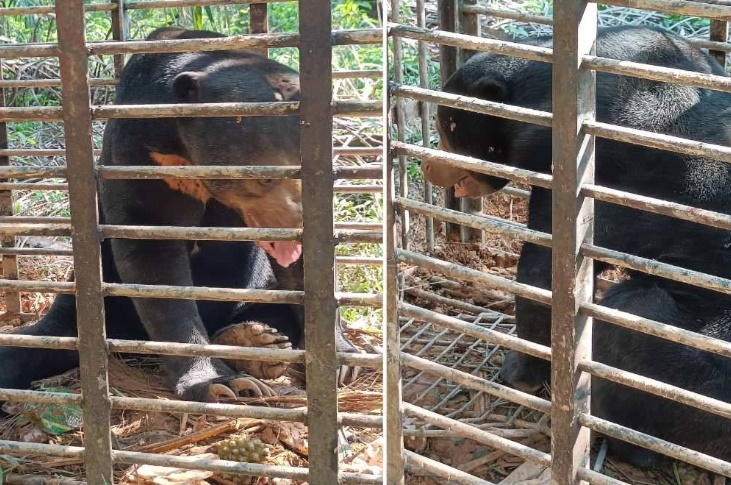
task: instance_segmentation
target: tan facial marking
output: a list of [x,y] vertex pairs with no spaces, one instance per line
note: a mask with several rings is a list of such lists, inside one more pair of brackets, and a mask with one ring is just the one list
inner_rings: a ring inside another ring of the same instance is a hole
[[[198,200],[203,203],[207,203],[212,196],[200,180],[190,179],[164,178],[163,181],[172,189],[190,196]],[[190,161],[177,155],[171,154],[164,154],[153,152],[149,155],[157,165],[164,166],[188,166],[192,165]]]

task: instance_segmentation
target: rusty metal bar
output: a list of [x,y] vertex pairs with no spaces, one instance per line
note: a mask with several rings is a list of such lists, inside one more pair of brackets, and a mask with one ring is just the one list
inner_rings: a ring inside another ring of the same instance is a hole
[[685,86],[715,90],[730,93],[731,89],[731,79],[725,76],[695,72],[659,66],[652,66],[636,62],[599,57],[594,55],[585,55],[581,60],[581,68],[586,69],[592,69],[607,73],[670,83],[681,84]]
[[[723,43],[727,43],[728,39],[728,22],[712,19],[710,20],[710,40],[713,41]],[[721,66],[725,68],[726,64],[727,55],[726,51],[720,50],[710,50],[709,53],[714,56]]]
[[[104,179],[151,179],[174,178],[209,178],[213,179],[234,178],[298,178],[300,174],[300,167],[267,167],[257,166],[253,167],[241,166],[235,167],[193,166],[172,166],[168,167],[156,166],[120,166],[116,167],[97,167],[97,173]],[[10,167],[0,167],[0,178],[26,179],[31,178],[64,178],[68,175],[65,166],[53,167],[31,166],[12,166]],[[381,164],[370,164],[359,166],[333,166],[332,170],[336,179],[381,179],[383,169]]]
[[[31,156],[35,156],[40,157],[44,156],[65,157],[65,149],[0,149],[0,155],[12,157]],[[382,155],[383,147],[360,147],[342,146],[334,148],[334,155],[339,156],[377,156]],[[97,156],[101,154],[101,149],[95,149],[93,153]]]
[[6,389],[0,389],[0,400],[15,402],[27,402],[43,404],[68,405],[75,405],[82,404],[83,400],[81,394],[64,393],[26,390]]
[[297,0],[160,0],[158,1],[143,1],[129,2],[126,6],[127,10],[142,9],[149,9],[172,8],[200,6],[243,5],[277,3],[293,3]]
[[391,88],[392,95],[405,97],[423,102],[428,102],[478,113],[550,127],[553,119],[552,113],[494,102],[471,97],[436,91],[414,86],[402,85],[396,85]]
[[245,475],[274,477],[301,480],[307,480],[307,469],[292,467],[267,465],[221,460],[201,459],[195,456],[181,456],[161,455],[148,453],[113,450],[114,463],[133,464],[140,465],[144,464],[195,470],[199,470],[240,474]]
[[731,464],[716,458],[651,436],[593,416],[582,413],[579,417],[580,424],[598,433],[628,442],[637,446],[651,450],[698,467],[731,478]]
[[[88,44],[87,48],[90,55],[108,55],[142,53],[196,52],[230,49],[243,49],[296,47],[302,43],[302,34],[270,34],[261,34],[241,35],[219,38],[174,40],[138,41],[128,41],[124,43],[106,42],[93,42]],[[338,45],[357,45],[376,44],[380,43],[380,29],[359,29],[357,30],[344,30],[329,32],[327,46]],[[327,65],[326,71],[331,71],[332,67]]]
[[671,325],[655,321],[592,303],[584,303],[580,309],[579,313],[632,330],[659,337],[677,343],[685,345],[701,350],[715,353],[731,359],[731,342],[710,337],[703,335]]
[[[217,358],[240,360],[253,360],[300,363],[304,362],[304,351],[296,350],[268,349],[206,344],[186,344],[171,342],[141,341],[113,339],[105,341],[110,352],[138,354],[188,356],[205,356]],[[17,347],[74,350],[78,349],[78,339],[71,337],[32,336],[26,335],[1,333],[0,338],[0,345]],[[339,360],[345,364],[378,369],[382,367],[382,358],[380,354],[366,354],[338,353]]]
[[7,333],[0,333],[0,345],[5,346],[32,348],[63,349],[70,350],[77,350],[77,338],[73,337],[62,337],[36,336]]
[[508,166],[471,157],[449,153],[442,150],[428,149],[415,145],[397,142],[393,142],[393,149],[396,153],[424,160],[430,160],[469,170],[507,179],[512,181],[551,189],[552,176],[547,174]]
[[597,5],[583,1],[555,3],[554,20],[552,87],[553,111],[552,144],[553,176],[552,205],[552,250],[551,367],[551,397],[552,401],[551,424],[551,483],[557,485],[572,485],[580,483],[579,470],[589,466],[591,440],[589,431],[578,426],[577,415],[590,410],[590,377],[577,371],[578,360],[591,359],[592,319],[577,313],[580,304],[592,301],[594,278],[593,261],[578,251],[581,244],[593,242],[594,200],[582,195],[579,190],[582,183],[593,183],[595,139],[581,131],[581,122],[595,117],[596,73],[579,69],[582,56],[595,52],[598,12]]
[[474,38],[470,36],[441,30],[431,30],[410,26],[390,23],[388,27],[390,34],[394,36],[436,43],[443,45],[479,51],[484,51],[543,62],[551,62],[552,54],[551,49],[486,38]]
[[458,383],[470,389],[476,390],[545,413],[551,413],[551,403],[544,399],[485,379],[423,358],[402,352],[401,359],[403,365],[434,375],[442,377],[448,381]]
[[731,20],[731,7],[727,5],[715,4],[721,2],[705,2],[697,1],[675,0],[670,1],[666,0],[602,0],[602,4],[613,6],[637,9],[651,10],[659,12],[696,17],[711,18],[718,20],[728,21]]
[[26,443],[14,441],[0,440],[0,452],[4,453],[43,456],[55,456],[59,457],[84,459],[84,448],[73,446],[45,444],[33,443]]
[[[34,79],[26,80],[10,79],[0,80],[0,87],[7,88],[40,88],[57,87],[61,85],[61,79]],[[383,75],[383,72],[379,70],[344,70],[340,71],[333,71],[333,79],[364,78],[377,78]],[[93,78],[89,80],[91,87],[103,87],[116,85],[118,79],[110,78]]]
[[398,304],[398,308],[403,316],[418,318],[424,321],[432,323],[496,345],[498,345],[546,360],[551,360],[551,350],[546,346],[529,341],[507,334],[488,329],[481,326],[468,323],[456,318],[441,314],[410,304],[402,302]]
[[87,481],[79,481],[71,479],[58,478],[50,476],[19,474],[11,473],[4,476],[4,483],[8,485],[87,485]]
[[[216,288],[155,285],[147,285],[104,283],[104,296],[122,296],[134,298],[164,298],[219,301],[244,301],[266,303],[276,303],[303,304],[303,292],[295,291]],[[24,292],[69,293],[75,293],[75,284],[71,282],[56,282],[0,279],[0,290],[15,289]],[[366,293],[355,293],[339,292],[335,294],[337,303],[341,306],[356,306],[377,307],[381,306],[381,295]]]
[[[419,86],[424,89],[429,89],[428,68],[427,64],[428,56],[427,43],[423,41],[418,41]],[[419,115],[421,119],[421,127],[422,145],[426,148],[430,148],[430,111],[428,102],[420,101],[419,106]],[[426,15],[425,0],[416,0],[416,8],[417,26],[421,28],[426,28]],[[427,251],[431,252],[434,248],[434,219],[430,217],[426,217],[426,225]],[[429,182],[425,180],[425,199],[427,203],[433,204],[433,185]],[[394,91],[392,86],[390,90],[391,94],[397,95]],[[399,71],[403,66],[398,66]],[[398,23],[398,18],[394,20]]]
[[[456,33],[458,29],[457,20],[458,15],[457,8],[457,0],[437,0],[437,6],[439,30]],[[444,86],[453,73],[457,70],[457,49],[447,44],[439,44],[440,74],[441,86]],[[444,199],[443,203],[445,208],[456,210],[461,210],[461,201],[454,196],[454,187],[446,187],[443,189]],[[447,239],[451,241],[461,239],[461,231],[458,225],[447,223],[445,226]],[[399,35],[394,37],[399,40]],[[409,249],[405,245],[403,249]]]
[[306,4],[301,0],[299,4],[300,58],[300,82],[302,93],[300,108],[301,158],[309,162],[302,167],[302,200],[304,224],[303,240],[305,307],[305,336],[309,350],[305,354],[308,379],[308,393],[309,472],[306,478],[309,483],[338,483],[337,362],[334,325],[338,314],[335,296],[335,242],[332,229],[334,218],[333,209],[332,136],[333,119],[332,90],[331,6],[329,0],[312,0]]
[[[64,183],[25,183],[5,182],[0,184],[0,191],[25,190],[52,191],[50,190],[67,191],[68,189],[68,184]],[[1,217],[10,216],[13,214],[6,214]]]
[[110,426],[110,404],[108,392],[108,377],[100,244],[97,228],[99,223],[93,150],[91,109],[88,79],[88,60],[86,50],[83,0],[71,0],[55,4],[59,44],[59,56],[62,83],[64,132],[67,146],[70,196],[70,209],[72,217],[74,249],[75,284],[77,299],[78,344],[83,402],[83,429],[86,443],[94,446],[84,457],[87,479],[93,483],[113,483]]
[[[274,228],[252,228],[200,227],[151,226],[115,225],[100,225],[100,233],[103,239],[149,239],[162,240],[173,239],[217,241],[291,241],[301,239],[302,229]],[[0,224],[0,235],[4,232],[4,224]],[[18,224],[7,224],[11,227]]]
[[543,25],[553,25],[553,19],[548,16],[538,15],[495,8],[483,5],[465,4],[461,10],[463,14],[475,16],[484,15],[500,18],[508,19],[523,22],[533,23]]
[[520,457],[531,462],[546,466],[551,466],[551,455],[531,448],[525,445],[498,436],[493,433],[476,428],[472,426],[450,418],[445,417],[433,412],[420,408],[409,403],[404,403],[403,406],[406,414],[420,419],[432,425],[458,433],[465,438],[470,439],[494,448]]
[[731,403],[712,398],[671,385],[640,375],[626,371],[597,362],[584,360],[578,363],[578,369],[583,372],[587,372],[593,376],[636,389],[714,414],[731,420]]
[[485,215],[473,215],[439,207],[411,199],[399,199],[395,201],[396,206],[401,206],[413,212],[431,216],[436,219],[444,220],[484,231],[489,231],[517,238],[526,242],[531,242],[546,247],[551,247],[551,235],[530,229],[522,224],[513,222],[497,217]]
[[666,216],[727,230],[731,230],[731,215],[707,210],[654,198],[631,193],[592,184],[583,184],[581,190],[583,195],[602,201]]
[[627,268],[702,288],[720,292],[726,294],[731,294],[731,280],[668,264],[588,244],[582,244],[580,253],[585,256],[614,265]]
[[[0,183],[0,216],[13,216],[13,198],[12,187],[7,187],[5,183]],[[18,279],[18,261],[15,255],[5,253],[2,258],[3,279]],[[22,309],[21,304],[21,295],[17,292],[9,291],[4,293],[5,300],[6,312],[11,317],[20,313]],[[8,150],[8,128],[6,122],[0,122],[0,150]],[[14,237],[10,236],[8,237],[0,238],[0,248],[4,249],[9,248],[14,248],[16,242]],[[6,155],[0,155],[0,167],[10,167],[10,158]],[[0,110],[5,109],[5,89],[0,88]],[[0,80],[3,76],[2,57],[0,59]]]
[[[127,40],[129,30],[127,12],[125,6],[125,0],[110,0],[110,4],[116,7],[110,12],[111,16],[112,38],[118,42],[123,42]],[[125,54],[122,54],[114,56],[114,66],[115,84],[120,77],[126,61]]]
[[[130,2],[124,7],[128,10],[141,9],[157,9],[199,6],[238,5],[246,5],[254,3],[281,3],[292,2],[295,0],[163,0],[159,1],[154,1]],[[0,8],[0,16],[38,15],[54,13],[54,6],[31,6],[29,7],[6,7]],[[85,12],[96,12],[107,11],[116,12],[119,8],[114,2],[110,4],[104,3],[94,3],[85,5]]]
[[[268,32],[268,3],[253,3],[249,5],[249,34],[260,34]],[[268,58],[268,48],[262,48],[253,51]]]
[[[65,157],[65,149],[0,149],[0,155],[12,157],[61,157]],[[94,153],[96,157],[101,154],[101,149],[95,149]]]
[[383,189],[383,185],[336,185],[333,190],[337,193],[344,194],[363,193],[367,193],[380,194]]
[[[55,14],[54,6],[30,6],[28,7],[6,7],[0,8],[0,17],[7,16],[36,15]],[[116,5],[105,3],[95,3],[91,4],[85,5],[85,12],[94,12],[113,11],[117,9]]]
[[[474,4],[477,0],[457,0],[457,13],[456,17],[459,30],[462,33],[473,37],[480,38],[481,34],[480,22],[478,17],[463,14],[463,7],[467,4]],[[483,212],[483,197],[475,198],[461,198],[459,201],[459,207],[463,213],[478,215]],[[485,243],[485,235],[483,231],[477,230],[468,226],[460,226],[460,238],[463,243]],[[460,66],[476,52],[468,49],[458,49],[457,56],[457,61]]]
[[546,290],[521,283],[491,274],[468,268],[452,263],[409,251],[397,250],[397,260],[400,262],[420,266],[440,273],[451,278],[472,282],[479,286],[492,287],[548,305],[551,301],[551,292]]
[[[0,87],[16,89],[19,88],[39,88],[58,87],[62,84],[60,79],[32,79],[28,80],[10,79],[0,80]],[[112,86],[116,85],[117,80],[108,78],[93,78],[89,80],[90,87],[99,87]]]
[[[85,48],[89,55],[113,55],[143,53],[162,53],[211,51],[229,49],[237,49],[297,47],[300,42],[300,34],[260,34],[256,35],[241,35],[222,38],[176,40],[136,41],[128,41],[120,43],[110,41],[104,42],[94,42],[86,44]],[[58,46],[54,44],[26,44],[24,45],[8,45],[0,46],[0,57],[9,58],[32,57],[58,57]],[[381,40],[381,29],[361,29],[359,30],[344,30],[332,32],[330,45],[355,45],[378,44]]]
[[[395,83],[400,84],[403,82],[403,46],[400,38],[396,37],[392,38],[393,56],[393,63],[394,67],[392,76]],[[401,156],[397,156],[398,180],[398,193],[400,197],[404,197],[408,196],[409,189],[408,170],[406,157]],[[405,140],[405,129],[406,120],[403,102],[397,98],[393,110],[395,117],[397,131],[396,135],[397,141],[402,142]],[[398,213],[402,230],[400,240],[400,244],[402,248],[408,248],[410,242],[407,236],[407,231],[410,224],[408,211],[399,210]],[[401,6],[400,0],[391,0],[391,9],[390,11],[393,22],[397,22],[399,17]]]
[[731,164],[731,147],[696,141],[684,138],[628,128],[595,121],[585,121],[583,127],[588,134],[617,141],[635,144],[682,154],[709,158]]
[[17,256],[72,256],[73,254],[72,249],[35,248],[0,248],[0,254],[3,255],[7,254]]
[[[397,214],[394,202],[396,198],[396,163],[399,167],[405,163],[404,157],[397,157],[392,149],[392,130],[386,128],[386,150],[383,176],[384,194],[385,271],[383,285],[385,298],[384,305],[385,332],[384,339],[385,350],[384,355],[385,364],[384,373],[384,414],[386,421],[384,432],[385,447],[384,458],[384,485],[404,485],[405,479],[402,398],[402,371],[400,357],[400,335],[398,306],[399,294],[399,273],[396,255],[399,238],[397,222],[400,216],[403,222],[405,214],[401,211]],[[403,104],[390,96],[386,96],[384,107],[384,119],[392,124],[394,114],[399,118],[397,140],[403,140],[402,112]],[[397,79],[402,79],[401,44],[395,37],[392,41],[394,55],[393,76]],[[391,20],[398,21],[400,12],[398,0],[391,0],[390,11]],[[388,64],[388,37],[384,35],[384,64]],[[402,226],[402,235],[406,232],[406,228]],[[386,65],[383,70],[388,72]]]
[[409,450],[405,450],[404,456],[406,467],[410,470],[423,470],[434,476],[438,477],[445,480],[450,484],[463,485],[495,485],[494,483],[481,479],[452,467],[422,456]]
[[[468,15],[488,15],[493,17],[514,20],[542,25],[553,26],[553,19],[549,16],[538,15],[495,8],[483,5],[464,5],[461,12]],[[720,52],[731,52],[731,45],[723,41],[702,39],[700,38],[686,38],[685,40],[699,48],[703,48]],[[711,19],[712,24],[717,21]]]
[[164,298],[218,301],[240,301],[266,303],[300,304],[304,303],[304,294],[299,291],[273,290],[213,288],[203,287],[181,287],[177,286],[103,283],[104,296],[122,296],[134,298]]

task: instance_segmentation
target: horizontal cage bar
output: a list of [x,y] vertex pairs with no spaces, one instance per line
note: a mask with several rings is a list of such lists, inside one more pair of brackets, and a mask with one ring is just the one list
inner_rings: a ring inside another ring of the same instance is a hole
[[423,456],[409,450],[405,448],[404,453],[404,458],[406,469],[412,472],[422,470],[447,481],[446,483],[458,485],[495,485],[494,482],[484,480],[452,467]]
[[[87,44],[87,55],[110,55],[146,53],[200,52],[233,49],[248,49],[298,47],[300,34],[287,33],[285,34],[255,34],[232,36],[221,38],[191,39],[180,40],[130,41],[120,42],[116,41],[94,42]],[[58,57],[58,46],[54,44],[26,44],[24,45],[6,45],[0,46],[0,58],[9,59],[28,57]],[[336,31],[331,33],[332,45],[381,44],[381,29],[361,29]]]
[[514,120],[550,127],[552,123],[552,113],[484,100],[477,98],[432,90],[414,86],[402,85],[391,85],[390,90],[392,95],[464,110]]
[[526,242],[531,242],[546,247],[551,247],[551,235],[530,229],[524,225],[493,216],[468,214],[458,211],[444,208],[411,199],[396,197],[394,203],[397,207],[426,216],[452,223],[514,237]]
[[715,353],[731,359],[731,342],[721,340],[680,328],[676,326],[655,321],[593,303],[584,303],[579,310],[580,314],[597,319],[632,330],[655,336],[701,350]]
[[491,287],[533,300],[550,306],[551,296],[550,291],[528,285],[504,278],[479,271],[413,252],[398,249],[396,253],[397,261],[429,269],[453,278],[474,283],[478,285]]
[[727,419],[731,419],[731,404],[661,382],[650,378],[613,367],[598,362],[585,360],[578,363],[578,369],[593,376],[636,389],[718,415]]
[[493,344],[498,345],[546,360],[550,360],[551,356],[549,347],[525,340],[517,337],[492,330],[487,329],[483,327],[465,322],[456,318],[441,314],[406,303],[399,303],[398,308],[401,315],[418,318],[428,322],[433,323],[487,342]]
[[470,50],[490,52],[548,63],[552,62],[552,49],[508,42],[495,39],[482,38],[440,30],[433,30],[405,25],[388,23],[388,33],[392,36],[435,43]]
[[445,366],[429,360],[402,352],[401,357],[403,365],[434,375],[442,377],[451,382],[456,382],[470,389],[481,391],[493,396],[545,413],[550,413],[551,403],[545,399],[493,382],[472,374]]
[[423,147],[395,141],[391,144],[395,154],[416,158],[422,161],[433,161],[468,170],[506,179],[517,182],[551,189],[552,177],[546,174],[507,166],[502,164],[481,160],[476,158]]
[[731,464],[718,459],[660,439],[581,412],[578,419],[580,424],[594,431],[662,454],[727,477],[731,477]]

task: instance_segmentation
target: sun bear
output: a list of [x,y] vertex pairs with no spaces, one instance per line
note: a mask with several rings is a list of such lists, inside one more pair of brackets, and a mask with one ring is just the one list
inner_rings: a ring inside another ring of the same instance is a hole
[[[727,146],[731,145],[731,97],[729,93],[601,73],[596,78],[596,117],[598,121]],[[731,215],[731,166],[721,162],[597,138],[595,178],[600,185]],[[595,245],[731,279],[731,232],[599,201],[595,205]],[[731,361],[724,357],[602,322],[595,322],[593,354],[597,361],[731,403]],[[596,378],[592,382],[592,414],[726,460],[731,460],[731,420]],[[436,117],[441,146],[447,151],[548,174],[552,170],[551,128],[440,106]],[[618,283],[604,297],[601,304],[731,342],[731,298],[722,294],[632,271],[628,280]],[[543,111],[552,111],[552,65],[483,52],[467,60],[444,85],[443,91]],[[662,29],[642,27],[599,28],[596,46],[597,56],[724,76],[728,74],[711,56],[676,35]],[[426,179],[436,185],[454,188],[458,197],[480,197],[502,189],[508,180],[427,161],[421,165]],[[522,354],[509,351],[500,375],[504,381],[519,389],[534,393],[550,376],[550,363]],[[550,307],[516,296],[516,323],[519,337],[546,345],[550,344]],[[517,281],[546,289],[551,289],[551,249],[525,242],[518,262]],[[551,190],[532,186],[529,203],[528,228],[548,233],[552,232]],[[639,466],[650,466],[658,455],[617,440],[609,440],[614,454]],[[534,46],[552,47],[551,36],[525,41]],[[596,261],[594,270],[601,272],[607,266]]]

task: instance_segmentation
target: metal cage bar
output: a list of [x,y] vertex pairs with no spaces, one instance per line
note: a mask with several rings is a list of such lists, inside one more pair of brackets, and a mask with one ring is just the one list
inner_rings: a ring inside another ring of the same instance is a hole
[[581,183],[592,183],[594,179],[594,138],[581,130],[582,122],[595,116],[595,72],[579,69],[582,56],[594,52],[597,33],[597,5],[581,1],[556,1],[554,11],[554,19],[552,92],[553,108],[552,145],[553,177],[552,204],[552,243],[551,364],[551,453],[552,483],[570,485],[580,483],[578,469],[589,467],[590,432],[578,424],[578,413],[589,412],[590,380],[586,374],[579,373],[577,367],[579,359],[591,359],[592,333],[592,319],[578,313],[580,304],[592,301],[594,273],[592,260],[579,254],[580,245],[593,242],[594,200],[580,194]]
[[110,404],[106,348],[105,341],[106,335],[102,286],[101,249],[97,227],[99,223],[93,151],[91,109],[88,79],[88,61],[86,48],[83,0],[73,0],[56,4],[62,88],[64,102],[63,111],[65,138],[67,145],[71,210],[74,242],[75,282],[79,339],[78,344],[83,401],[83,427],[86,443],[92,444],[93,449],[84,451],[86,473],[91,483],[112,483],[112,455],[110,425]]
[[302,167],[302,200],[304,225],[303,240],[305,307],[305,337],[311,350],[305,354],[308,386],[309,483],[338,483],[337,363],[334,326],[338,315],[335,294],[335,242],[332,231],[333,219],[333,188],[334,178],[331,170],[333,117],[332,88],[331,6],[329,0],[312,0],[306,5],[300,0],[299,15],[299,29],[301,33],[300,56],[300,80],[302,92],[300,111],[301,143],[300,148],[301,158],[309,163]]
[[[385,444],[385,454],[384,483],[388,485],[405,485],[405,475],[403,428],[402,370],[400,358],[400,337],[398,305],[400,280],[396,253],[399,242],[403,245],[405,241],[403,226],[407,223],[407,212],[401,210],[397,213],[394,203],[397,192],[397,176],[399,183],[398,192],[401,196],[406,189],[402,185],[407,181],[405,167],[406,159],[395,154],[393,150],[393,134],[389,126],[386,130],[386,153],[384,163],[384,216],[385,276],[384,280],[385,308],[385,367],[384,371],[385,383],[384,391],[386,424],[384,431]],[[396,140],[403,140],[404,135],[403,122],[403,103],[386,95],[385,114],[389,124],[397,123]],[[393,38],[393,76],[397,81],[403,77],[400,72],[402,56],[400,39]],[[391,21],[398,22],[400,9],[400,0],[391,0],[389,13]],[[388,39],[384,37],[384,53],[388,60]],[[399,238],[397,222],[400,217],[403,232]]]

